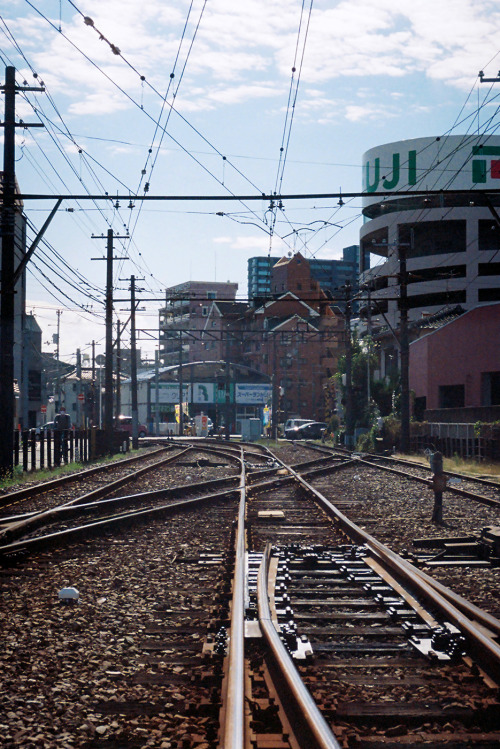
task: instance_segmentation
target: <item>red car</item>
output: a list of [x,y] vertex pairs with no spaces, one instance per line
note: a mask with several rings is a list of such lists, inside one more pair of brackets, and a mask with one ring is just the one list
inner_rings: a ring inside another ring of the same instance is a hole
[[[115,421],[115,429],[126,431],[128,434],[132,435],[132,417],[128,416],[120,415]],[[146,425],[140,424],[138,426],[138,437],[145,437],[149,434]]]

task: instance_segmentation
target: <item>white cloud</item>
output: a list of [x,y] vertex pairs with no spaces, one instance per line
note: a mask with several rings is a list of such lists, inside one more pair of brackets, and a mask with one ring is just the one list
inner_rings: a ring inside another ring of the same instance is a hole
[[[300,104],[308,95],[307,86],[383,76],[398,79],[418,72],[453,86],[469,89],[476,73],[496,54],[500,15],[497,4],[491,0],[443,0],[439,3],[429,0],[342,0],[333,4],[328,0],[318,0],[312,10],[301,80]],[[140,73],[162,93],[166,91],[190,3],[180,0],[170,6],[162,0],[141,4],[133,0],[88,0],[84,12],[94,20],[94,29],[67,6],[62,13],[62,31],[77,48],[73,47],[34,12],[11,24],[52,91],[61,91],[73,100],[72,115],[112,113],[133,106],[81,53],[85,55],[138,102],[150,94],[146,84],[141,88]],[[296,50],[300,8],[284,0],[248,0],[240,5],[224,0],[212,0],[204,12],[191,53],[177,105],[185,112],[232,105],[278,95],[284,103]],[[178,79],[203,3],[196,0],[187,26],[174,82]],[[118,46],[129,65],[111,52],[108,42],[100,38],[96,29],[110,42]],[[333,92],[323,92],[325,107]],[[302,41],[307,18],[302,20]],[[193,88],[200,92],[194,99]]]
[[258,234],[254,236],[222,236],[213,238],[214,244],[227,245],[228,248],[238,250],[259,251],[263,251],[267,252],[269,248],[269,239],[264,235],[260,236]]

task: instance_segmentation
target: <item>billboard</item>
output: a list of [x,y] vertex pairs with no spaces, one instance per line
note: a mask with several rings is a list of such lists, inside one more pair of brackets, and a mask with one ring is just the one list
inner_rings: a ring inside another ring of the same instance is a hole
[[469,190],[495,188],[500,188],[500,136],[458,135],[454,136],[430,137],[399,141],[372,148],[363,155],[363,207],[380,202],[381,196],[369,198],[371,192],[385,193],[389,196],[402,190]]
[[[160,382],[158,389],[158,400],[160,404],[179,404],[179,390],[180,392],[179,384],[175,383],[166,383]],[[188,402],[190,399],[190,385],[186,383],[183,387],[183,402]],[[151,385],[151,401],[154,405],[156,401],[156,386],[153,382]]]
[[[250,405],[264,405],[271,397],[272,388],[270,384],[230,383],[230,402],[234,400],[237,404]],[[217,395],[217,403],[225,403],[226,397],[225,387],[216,393],[216,385],[212,383],[185,383],[183,387],[183,402],[200,405],[207,404],[214,404]],[[159,382],[159,404],[179,404],[179,384]],[[156,384],[152,382],[150,396],[152,405],[156,402]]]
[[271,384],[235,384],[235,401],[237,404],[256,405],[263,405],[271,398],[272,392],[272,388]]

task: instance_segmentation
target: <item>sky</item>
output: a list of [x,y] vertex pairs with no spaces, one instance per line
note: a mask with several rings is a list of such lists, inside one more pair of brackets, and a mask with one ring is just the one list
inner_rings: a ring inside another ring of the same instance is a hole
[[[27,306],[42,327],[44,350],[55,352],[54,336],[59,328],[59,357],[74,364],[78,347],[88,356],[94,340],[96,353],[105,350],[104,305],[107,230],[114,230],[114,314],[124,325],[129,320],[131,275],[136,277],[138,346],[151,358],[157,345],[158,314],[167,287],[190,280],[238,282],[238,299],[246,299],[247,258],[257,255],[283,255],[299,251],[306,257],[341,258],[343,248],[358,243],[362,198],[316,198],[279,200],[279,196],[360,193],[362,154],[376,145],[416,137],[496,131],[499,84],[480,84],[477,73],[496,78],[500,67],[500,7],[496,0],[419,0],[285,0],[149,0],[144,4],[131,0],[0,0],[0,65],[15,67],[18,86],[44,88],[44,92],[20,91],[16,98],[16,114],[25,123],[43,123],[44,127],[16,129],[16,173],[22,194],[30,196],[24,202],[30,244],[56,202],[54,196],[66,196],[29,264],[27,278]],[[260,197],[277,193],[276,202]]]

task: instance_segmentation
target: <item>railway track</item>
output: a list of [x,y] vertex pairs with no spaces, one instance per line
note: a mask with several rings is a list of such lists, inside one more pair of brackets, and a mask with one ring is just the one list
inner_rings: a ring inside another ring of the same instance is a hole
[[[491,747],[500,745],[498,689],[500,653],[497,641],[500,626],[493,615],[458,599],[423,566],[416,568],[367,532],[368,511],[357,527],[346,515],[356,515],[363,501],[349,496],[354,486],[365,494],[382,472],[374,467],[334,456],[304,458],[312,451],[290,449],[294,466],[280,465],[263,450],[212,445],[209,462],[240,457],[238,475],[228,476],[231,488],[197,487],[198,497],[183,501],[180,485],[173,487],[171,509],[149,506],[109,518],[96,539],[87,528],[84,540],[72,538],[70,546],[42,547],[0,570],[7,606],[1,613],[6,630],[6,651],[0,662],[6,746],[65,746],[235,747],[273,748],[443,746]],[[78,603],[57,602],[57,591],[64,587],[79,589]],[[193,479],[201,461],[181,456]],[[401,491],[393,474],[383,473],[383,479]],[[40,696],[40,682],[54,685]]]
[[[447,491],[469,498],[475,501],[500,507],[500,482],[495,479],[491,479],[481,476],[475,477],[469,474],[447,471]],[[341,450],[340,454],[353,456],[355,460],[377,466],[383,470],[387,470],[405,476],[413,476],[416,480],[428,485],[430,478],[431,470],[429,466],[415,461],[395,458],[388,456],[359,453],[347,453]],[[318,445],[308,444],[309,449],[324,455],[333,454],[338,456],[339,452],[336,448],[326,448]]]

